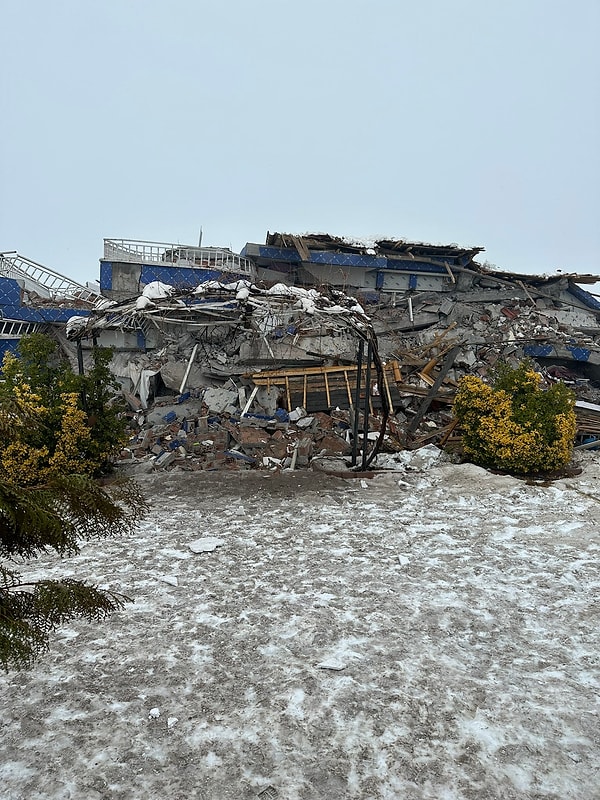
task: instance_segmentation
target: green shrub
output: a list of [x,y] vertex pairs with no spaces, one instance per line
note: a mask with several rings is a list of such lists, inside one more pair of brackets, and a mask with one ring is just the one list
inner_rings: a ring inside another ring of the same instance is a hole
[[121,407],[113,401],[115,385],[109,369],[111,351],[95,347],[93,354],[93,365],[87,375],[75,375],[61,354],[55,341],[42,334],[33,334],[20,339],[18,358],[9,353],[4,356],[0,400],[5,423],[13,418],[19,420],[9,439],[1,437],[2,450],[0,462],[5,474],[12,482],[23,485],[32,485],[52,474],[83,474],[97,476],[110,470],[111,461],[126,441],[125,422]]

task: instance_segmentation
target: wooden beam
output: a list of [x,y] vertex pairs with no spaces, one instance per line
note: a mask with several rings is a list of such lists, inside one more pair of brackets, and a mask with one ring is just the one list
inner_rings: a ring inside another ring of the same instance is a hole
[[302,261],[310,262],[310,253],[307,246],[302,237],[296,236],[291,236],[292,241],[295,248]]
[[452,283],[454,284],[456,283],[456,279],[447,261],[444,261],[444,266],[450,278]]
[[383,371],[384,382],[384,386],[387,396],[389,409],[391,414],[393,409],[393,404],[387,376],[385,368]]
[[450,437],[450,436],[457,426],[458,424],[458,419],[455,417],[447,427],[442,438],[440,442],[440,446],[444,446]]
[[348,370],[345,370],[344,373],[347,395],[350,409],[353,410],[353,403],[350,385],[348,375]]

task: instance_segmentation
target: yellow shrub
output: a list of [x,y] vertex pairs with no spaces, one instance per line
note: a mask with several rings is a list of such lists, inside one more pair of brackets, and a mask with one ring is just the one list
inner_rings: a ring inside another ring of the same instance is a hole
[[499,370],[495,384],[491,386],[474,376],[466,376],[460,381],[453,412],[462,427],[464,454],[472,461],[483,466],[524,474],[553,472],[567,465],[571,459],[576,426],[573,393],[560,383],[545,391],[540,388],[540,376],[525,362],[516,369],[504,367]]
[[0,464],[6,482],[21,486],[40,485],[50,477],[71,474],[82,474],[91,475],[99,464],[88,456],[91,432],[87,422],[87,415],[78,406],[78,397],[76,393],[62,393],[59,407],[60,425],[53,452],[47,446],[28,440],[32,434],[51,427],[56,416],[40,403],[40,397],[32,392],[27,384],[21,384],[14,387],[13,394],[19,413],[15,415],[8,411],[1,412],[5,420],[10,423],[12,441],[3,447],[0,457]]
[[67,393],[61,395],[63,413],[61,423],[61,429],[55,450],[49,461],[50,472],[54,474],[91,474],[97,465],[85,458],[83,454],[91,438],[91,433],[87,423],[87,415],[78,406],[78,396],[74,393]]
[[3,471],[3,478],[6,483],[22,486],[31,486],[43,483],[47,475],[48,449],[44,447],[40,448],[33,447],[20,441],[16,441],[10,444],[3,450],[0,463]]

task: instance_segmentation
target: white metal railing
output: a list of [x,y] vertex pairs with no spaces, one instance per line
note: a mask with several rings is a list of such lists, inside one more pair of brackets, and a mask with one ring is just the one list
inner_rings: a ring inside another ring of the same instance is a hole
[[253,262],[226,248],[204,247],[139,240],[111,239],[104,239],[104,260],[133,263],[168,264],[191,268],[198,267],[217,269],[227,272],[241,273],[253,276],[257,273]]
[[43,327],[40,323],[8,319],[0,319],[0,339],[13,338],[20,338],[25,335],[31,334]]
[[15,252],[16,253],[0,253],[0,276],[24,280],[29,284],[28,288],[35,290],[40,295],[54,300],[63,299],[73,299],[82,300],[93,304],[100,298],[98,294],[89,289],[85,286]]

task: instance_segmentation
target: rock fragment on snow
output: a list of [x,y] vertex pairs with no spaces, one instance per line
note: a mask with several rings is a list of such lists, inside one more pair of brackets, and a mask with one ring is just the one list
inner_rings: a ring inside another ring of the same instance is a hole
[[167,718],[167,727],[169,728],[173,728],[178,722],[179,721],[177,717],[172,716]]
[[342,662],[333,659],[331,660],[326,660],[317,664],[317,668],[320,669],[335,671],[341,671],[345,669],[346,665]]
[[155,707],[149,710],[148,717],[151,719],[158,719],[160,716],[160,709],[157,707]]
[[211,552],[217,548],[225,544],[224,540],[213,537],[205,537],[196,540],[188,544],[189,549],[194,553]]
[[400,565],[405,566],[409,564],[410,562],[409,558],[403,555],[399,555],[398,558]]

